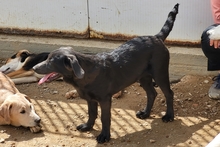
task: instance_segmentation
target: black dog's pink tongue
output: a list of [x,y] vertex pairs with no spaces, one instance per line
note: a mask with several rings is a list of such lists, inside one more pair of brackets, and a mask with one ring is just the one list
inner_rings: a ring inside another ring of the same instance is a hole
[[38,83],[39,85],[43,83],[44,83],[49,80],[49,78],[53,76],[54,74],[55,73],[51,73],[44,76],[44,77],[40,79],[40,81]]

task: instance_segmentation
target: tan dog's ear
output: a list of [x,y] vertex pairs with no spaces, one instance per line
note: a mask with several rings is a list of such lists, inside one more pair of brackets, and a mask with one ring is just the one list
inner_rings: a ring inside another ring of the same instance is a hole
[[26,98],[31,104],[31,99],[26,95],[22,93],[18,93],[16,94],[23,98]]
[[6,124],[10,124],[10,109],[12,108],[12,104],[6,103],[7,104],[3,103],[0,107],[0,117],[1,115],[4,119]]
[[26,95],[23,96],[31,103],[31,99]]

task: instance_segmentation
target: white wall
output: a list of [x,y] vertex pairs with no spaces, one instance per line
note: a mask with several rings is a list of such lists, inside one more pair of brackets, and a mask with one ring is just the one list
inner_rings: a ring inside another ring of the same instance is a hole
[[82,33],[88,30],[88,17],[87,0],[0,0],[0,15],[1,13],[0,22],[0,28],[6,28],[29,29],[33,29],[37,31],[64,31]]
[[93,37],[104,38],[103,36],[112,36],[113,38],[118,36],[149,35],[154,35],[160,30],[166,19],[168,14],[176,3],[180,3],[179,12],[173,30],[167,39],[177,41],[185,41],[196,42],[200,41],[200,37],[202,32],[205,28],[213,23],[210,8],[209,0],[131,0],[0,0],[0,29],[4,28],[19,29],[23,30],[28,29],[32,29],[38,31],[45,31],[45,36],[47,31],[61,31],[71,33],[82,34],[87,33],[88,29],[93,31],[89,32]]
[[199,41],[202,32],[205,28],[213,23],[210,7],[209,0],[146,0],[89,0],[90,28],[98,32],[103,32],[107,34],[114,34],[135,35],[153,35],[159,32],[165,21],[169,12],[177,2],[180,4],[179,9],[179,13],[177,16],[172,33],[169,35],[168,39],[180,41]]

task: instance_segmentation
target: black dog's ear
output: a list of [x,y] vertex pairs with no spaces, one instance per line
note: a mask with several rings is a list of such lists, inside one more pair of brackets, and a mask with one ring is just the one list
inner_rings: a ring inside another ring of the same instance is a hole
[[70,70],[74,70],[73,71],[75,75],[78,79],[82,79],[84,77],[84,73],[85,73],[81,66],[80,66],[76,57],[74,56],[67,56],[64,62],[65,67]]

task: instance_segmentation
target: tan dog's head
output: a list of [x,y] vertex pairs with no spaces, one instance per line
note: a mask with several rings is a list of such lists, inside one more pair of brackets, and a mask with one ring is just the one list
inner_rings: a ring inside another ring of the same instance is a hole
[[19,93],[12,95],[8,96],[8,97],[0,107],[0,115],[4,118],[6,123],[15,126],[33,127],[39,125],[39,124],[41,120],[40,118],[35,112],[33,105],[27,97],[26,95]]
[[26,59],[30,56],[30,52],[27,50],[21,50],[19,51],[8,59],[6,62],[6,64],[1,67],[0,70],[2,72],[5,74],[7,74],[13,71],[15,71],[21,68],[22,68],[22,67],[24,64]]

